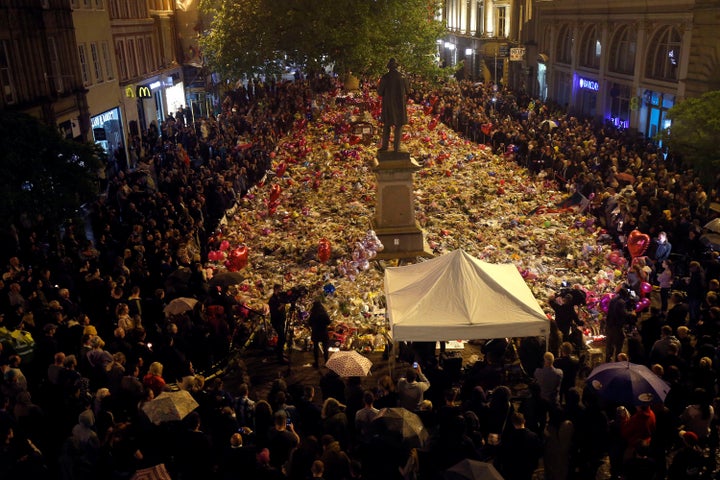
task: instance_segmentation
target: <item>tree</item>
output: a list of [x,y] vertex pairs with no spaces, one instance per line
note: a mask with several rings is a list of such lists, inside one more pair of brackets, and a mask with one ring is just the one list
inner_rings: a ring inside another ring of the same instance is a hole
[[699,97],[686,99],[678,103],[667,112],[667,118],[672,120],[671,127],[662,133],[662,137],[671,152],[679,155],[698,172],[699,176],[704,180],[712,180],[711,176],[720,167],[720,151],[717,146],[720,139],[720,91],[711,91]]
[[359,75],[376,75],[384,71],[389,58],[394,56],[408,72],[429,76],[439,73],[435,60],[437,41],[444,32],[442,23],[434,18],[440,6],[437,0],[246,0],[239,2],[228,0],[202,0],[201,10],[211,18],[210,27],[201,41],[204,55],[211,69],[227,80],[234,80],[255,74],[278,74],[287,62],[313,69],[333,63],[337,73],[353,73]]
[[6,227],[18,223],[23,217],[33,221],[39,217],[43,218],[47,226],[57,228],[66,221],[74,217],[83,203],[96,197],[98,193],[98,174],[104,154],[98,146],[80,143],[62,138],[59,132],[41,123],[28,115],[0,110],[0,131],[4,132],[0,138],[0,196],[3,206],[0,210],[0,224]]

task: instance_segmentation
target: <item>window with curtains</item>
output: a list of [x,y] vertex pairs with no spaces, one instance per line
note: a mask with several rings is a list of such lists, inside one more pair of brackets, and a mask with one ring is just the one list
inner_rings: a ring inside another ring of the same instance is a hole
[[105,65],[105,72],[108,80],[114,79],[114,70],[112,62],[112,58],[110,54],[108,43],[109,42],[105,41],[101,44],[102,50],[103,61]]
[[555,56],[558,63],[571,64],[572,62],[572,50],[574,38],[573,39],[572,29],[567,25],[563,25],[558,32],[556,47],[556,54]]
[[2,90],[3,100],[5,104],[13,104],[17,102],[16,92],[12,72],[10,66],[10,54],[11,48],[9,40],[0,40],[0,87]]
[[83,84],[86,86],[91,84],[92,80],[90,72],[90,67],[88,62],[87,49],[85,44],[78,44],[78,53],[80,62]]
[[104,78],[103,79],[103,74],[102,69],[97,43],[90,43],[90,51],[92,59],[95,76],[97,82],[102,82]]
[[582,40],[580,46],[580,53],[579,64],[585,67],[596,69],[599,69],[600,65],[601,51],[601,43],[597,27],[592,25],[587,28],[582,36]]
[[653,38],[648,44],[645,69],[647,77],[660,80],[676,82],[678,79],[678,69],[680,58],[681,36],[677,28],[670,26],[661,27],[651,38]]
[[634,73],[636,52],[637,48],[637,36],[636,29],[632,28],[628,25],[624,25],[617,29],[613,35],[610,45],[609,54],[608,69],[613,72],[631,75]]

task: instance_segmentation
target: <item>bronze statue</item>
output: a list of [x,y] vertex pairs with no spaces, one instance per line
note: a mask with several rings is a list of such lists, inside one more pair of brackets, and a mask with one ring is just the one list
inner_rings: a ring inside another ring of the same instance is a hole
[[380,150],[385,152],[388,148],[390,133],[390,127],[394,126],[394,151],[399,151],[401,138],[402,126],[408,123],[406,106],[409,87],[408,81],[398,70],[398,65],[395,59],[391,58],[387,64],[388,72],[382,76],[377,91],[382,98],[382,106],[381,121],[384,123],[383,130],[382,142]]

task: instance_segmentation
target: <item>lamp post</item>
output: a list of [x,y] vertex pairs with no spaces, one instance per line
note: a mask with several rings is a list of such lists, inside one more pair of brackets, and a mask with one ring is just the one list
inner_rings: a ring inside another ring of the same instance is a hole
[[497,69],[497,57],[498,57],[497,53],[497,49],[495,50],[494,59],[494,84],[496,85],[498,84]]
[[474,80],[474,50],[471,48],[467,48],[466,47],[465,52],[466,57],[469,57],[469,64],[467,60],[466,61],[466,71],[470,71],[470,78]]

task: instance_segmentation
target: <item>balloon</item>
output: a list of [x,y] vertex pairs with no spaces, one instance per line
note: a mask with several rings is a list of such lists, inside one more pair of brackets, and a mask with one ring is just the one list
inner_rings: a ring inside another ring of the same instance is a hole
[[645,310],[650,306],[651,302],[650,298],[644,297],[639,300],[636,304],[635,308],[635,312],[639,313]]
[[646,295],[652,292],[652,286],[650,283],[646,282],[642,282],[640,285],[640,289],[642,293],[642,294]]
[[269,196],[270,203],[273,203],[279,199],[281,192],[281,188],[279,184],[273,184],[271,188],[270,197]]
[[220,251],[224,252],[225,251],[230,247],[230,244],[228,240],[223,240],[220,244]]
[[248,261],[248,250],[245,245],[241,245],[233,250],[230,255],[229,261],[232,267],[231,271],[236,271],[240,270],[246,266]]
[[627,246],[630,253],[633,258],[640,256],[646,251],[650,243],[650,237],[646,234],[641,233],[639,230],[634,230],[628,235]]
[[615,295],[611,293],[605,293],[601,298],[599,303],[600,307],[601,310],[605,313],[607,313],[609,308],[609,304],[613,297]]
[[281,162],[277,165],[276,169],[276,173],[277,177],[282,177],[285,172],[287,168],[287,164],[285,162]]
[[331,253],[331,246],[330,242],[326,238],[322,238],[319,242],[318,247],[318,258],[321,263],[326,263],[330,259]]
[[335,293],[336,288],[333,284],[329,283],[325,285],[324,284],[323,291],[324,291],[325,295],[331,295]]

